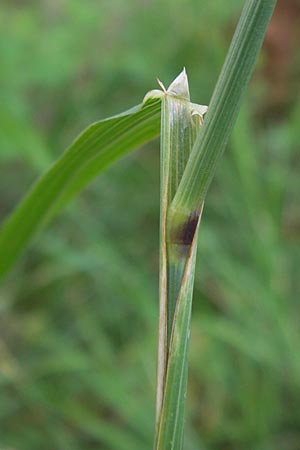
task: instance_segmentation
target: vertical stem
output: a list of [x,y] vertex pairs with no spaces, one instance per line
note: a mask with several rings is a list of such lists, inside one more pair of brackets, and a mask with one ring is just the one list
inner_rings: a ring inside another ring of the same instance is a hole
[[187,371],[187,355],[195,260],[196,252],[198,220],[199,216],[193,217],[188,229],[178,231],[177,235],[170,235],[169,228],[169,208],[177,189],[201,124],[201,115],[192,113],[199,108],[204,112],[207,108],[190,104],[187,78],[184,70],[173,82],[162,98],[161,139],[161,195],[160,224],[160,306],[157,384],[156,423],[156,431],[155,450],[181,450],[183,439],[183,424]]

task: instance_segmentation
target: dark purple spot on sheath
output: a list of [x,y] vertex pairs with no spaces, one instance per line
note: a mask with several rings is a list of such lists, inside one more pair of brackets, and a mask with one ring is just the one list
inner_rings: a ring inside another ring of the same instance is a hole
[[198,212],[194,211],[189,216],[187,221],[175,231],[174,236],[173,242],[179,245],[188,246],[192,244],[199,218],[199,216]]

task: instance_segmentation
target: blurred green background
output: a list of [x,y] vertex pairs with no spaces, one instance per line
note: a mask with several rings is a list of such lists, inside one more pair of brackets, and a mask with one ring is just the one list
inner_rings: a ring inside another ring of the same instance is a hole
[[[152,448],[154,410],[158,299],[159,141],[122,159],[97,179],[45,230],[41,232],[0,287],[0,450],[148,450]],[[185,450],[300,450],[300,246],[299,170],[300,114],[299,84],[300,78],[299,31],[300,9],[299,0],[283,0],[278,3],[254,77],[229,146],[208,195],[201,227],[192,323]],[[189,77],[192,102],[208,104],[242,5],[242,0],[177,1],[139,0],[86,1],[76,0],[1,0],[0,12],[0,220],[4,219],[38,176],[87,124],[138,104],[147,91],[157,87],[156,76],[167,84],[186,66]]]

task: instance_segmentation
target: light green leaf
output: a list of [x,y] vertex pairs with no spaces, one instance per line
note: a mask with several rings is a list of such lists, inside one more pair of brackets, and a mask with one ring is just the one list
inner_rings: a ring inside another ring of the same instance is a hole
[[106,167],[122,155],[144,144],[158,135],[160,128],[160,117],[161,101],[158,95],[149,94],[142,104],[126,112],[95,123],[90,126],[79,136],[62,156],[54,164],[35,184],[3,226],[0,236],[0,277],[8,271],[34,234],[54,215],[58,212],[60,208]]
[[184,174],[173,201],[171,212],[175,226],[185,221],[191,212],[200,209],[223,152],[233,128],[242,100],[255,65],[256,60],[264,38],[265,32],[277,0],[247,0],[245,4],[229,50],[211,100],[203,126],[196,140]]

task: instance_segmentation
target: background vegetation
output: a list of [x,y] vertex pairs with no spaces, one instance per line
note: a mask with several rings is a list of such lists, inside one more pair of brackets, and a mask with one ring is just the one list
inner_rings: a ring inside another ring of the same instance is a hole
[[[0,287],[0,449],[33,450],[149,450],[153,443],[157,323],[159,162],[158,141],[118,162],[80,195],[64,213],[42,232]],[[207,199],[201,227],[192,324],[186,450],[300,450],[300,313],[299,248],[300,227],[299,186],[300,101],[299,97],[300,57],[298,49],[300,8],[297,0],[280,1],[269,30],[261,59],[229,147]],[[137,0],[105,2],[70,0],[16,1],[1,2],[0,17],[0,220],[4,219],[40,172],[60,154],[78,132],[91,122],[139,103],[147,91],[156,87],[156,75],[168,85],[185,64],[189,77],[192,101],[207,105],[219,73],[242,2],[237,0],[203,2],[192,0],[142,2]]]

